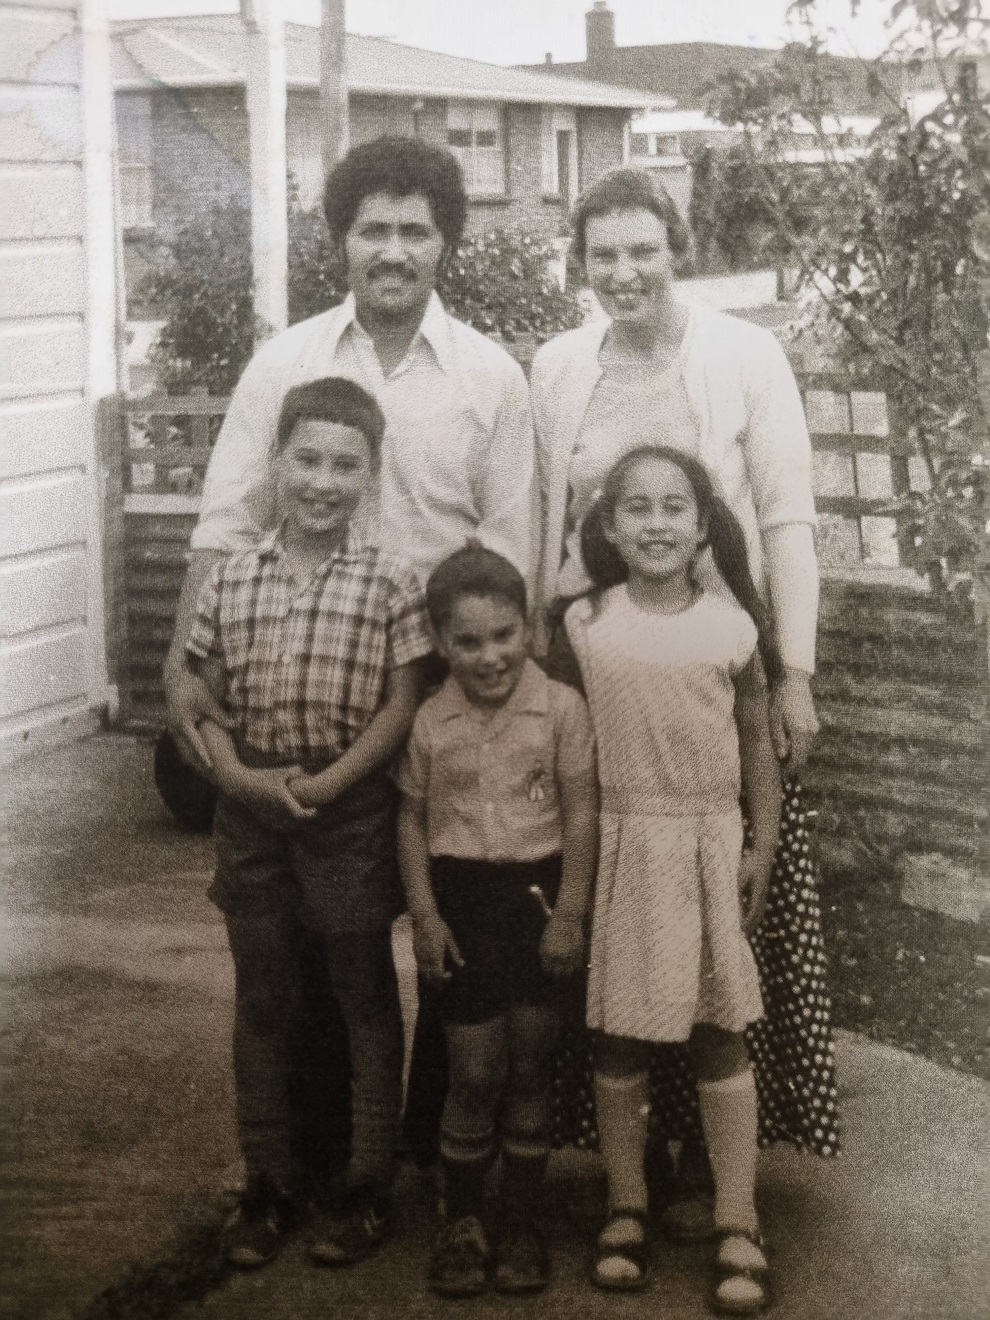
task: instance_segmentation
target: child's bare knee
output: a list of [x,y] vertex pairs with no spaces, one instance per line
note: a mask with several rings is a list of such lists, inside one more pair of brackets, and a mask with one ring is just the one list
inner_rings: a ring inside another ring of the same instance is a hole
[[641,1072],[648,1067],[649,1057],[649,1047],[645,1042],[625,1037],[603,1035],[598,1038],[595,1053],[595,1067],[598,1072],[615,1078],[627,1077]]
[[492,1108],[494,1098],[500,1096],[505,1083],[506,1073],[504,1058],[492,1051],[474,1053],[468,1056],[450,1059],[450,1089],[467,1108],[486,1110]]
[[708,1081],[719,1080],[736,1075],[749,1067],[749,1060],[744,1037],[741,1033],[730,1032],[710,1024],[697,1024],[692,1031],[690,1042],[696,1070],[700,1079]]

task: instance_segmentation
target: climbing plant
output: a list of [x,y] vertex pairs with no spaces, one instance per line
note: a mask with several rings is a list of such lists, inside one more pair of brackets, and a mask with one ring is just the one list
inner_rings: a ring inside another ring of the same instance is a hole
[[[988,395],[985,376],[990,285],[990,104],[978,70],[990,27],[979,0],[894,0],[889,9],[891,48],[865,70],[880,113],[866,144],[841,133],[842,88],[816,23],[816,0],[792,5],[792,13],[806,28],[805,41],[789,46],[769,68],[726,75],[712,92],[709,109],[720,121],[745,127],[734,157],[720,166],[721,212],[708,215],[709,228],[752,250],[754,228],[762,248],[791,268],[811,327],[848,369],[882,385],[925,468],[928,488],[891,504],[903,519],[902,553],[940,592],[949,591],[959,575],[969,578],[985,556],[988,485]],[[819,159],[813,168],[794,166],[793,127],[798,116],[811,131]],[[736,201],[736,234],[719,215],[731,214]]]

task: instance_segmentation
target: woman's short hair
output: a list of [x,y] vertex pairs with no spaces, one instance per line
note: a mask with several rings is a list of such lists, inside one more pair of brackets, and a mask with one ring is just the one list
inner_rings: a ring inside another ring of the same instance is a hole
[[604,176],[579,197],[572,214],[573,237],[571,251],[575,259],[583,266],[586,261],[587,224],[590,219],[619,211],[646,210],[655,215],[665,227],[671,255],[683,261],[691,255],[693,248],[691,231],[674,202],[661,183],[654,181],[646,172],[633,169],[619,169]]
[[324,211],[332,239],[341,243],[353,224],[362,200],[379,193],[402,198],[421,193],[428,201],[433,221],[449,250],[455,248],[463,235],[467,213],[467,200],[460,164],[448,149],[415,138],[383,136],[354,147],[328,174],[324,191]]
[[321,420],[357,429],[363,434],[368,445],[373,467],[377,467],[380,460],[381,446],[386,424],[383,412],[374,397],[355,381],[345,377],[327,377],[293,387],[284,396],[277,427],[275,453],[281,452],[287,444],[296,425],[303,420]]
[[446,625],[458,600],[466,596],[503,600],[518,610],[524,620],[527,614],[527,595],[524,579],[512,563],[503,556],[474,542],[470,542],[440,563],[429,576],[425,589],[426,608],[433,628],[438,632]]

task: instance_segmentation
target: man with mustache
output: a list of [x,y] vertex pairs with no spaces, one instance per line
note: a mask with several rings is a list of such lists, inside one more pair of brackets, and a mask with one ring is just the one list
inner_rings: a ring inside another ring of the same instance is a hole
[[[365,528],[384,547],[408,562],[423,582],[433,567],[473,535],[514,563],[531,585],[537,550],[533,439],[526,381],[516,361],[486,337],[448,315],[434,289],[441,270],[461,239],[468,205],[459,166],[450,152],[417,139],[383,138],[354,147],[327,178],[323,208],[351,290],[343,304],[279,333],[255,354],[236,388],[210,461],[165,675],[169,728],[187,761],[208,772],[209,759],[197,726],[207,718],[224,726],[227,716],[183,660],[200,587],[218,559],[258,543],[277,521],[269,459],[282,402],[291,387],[326,376],[350,376],[376,397],[386,418],[378,499],[365,512]],[[300,1094],[289,1102],[299,1132],[301,1163],[326,1167],[341,1163],[342,1132],[333,1129],[347,1103],[346,1039],[328,1048],[334,1009],[318,947],[299,951],[313,966],[308,1024],[301,1024]],[[407,1139],[423,1164],[430,1159],[443,1098],[443,1070],[428,1048],[417,1046],[424,1083],[412,1082],[406,1122]],[[327,1104],[327,1088],[335,1084],[337,1104]]]

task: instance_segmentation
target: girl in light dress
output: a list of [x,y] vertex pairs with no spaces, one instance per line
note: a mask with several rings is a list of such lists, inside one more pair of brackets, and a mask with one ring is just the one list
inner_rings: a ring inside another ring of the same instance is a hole
[[[769,618],[748,571],[745,536],[700,462],[674,449],[645,445],[626,454],[611,470],[582,530],[582,553],[594,590],[571,605],[564,622],[578,660],[599,744],[601,847],[591,943],[587,1020],[598,1036],[595,1083],[600,1143],[608,1179],[610,1215],[596,1242],[592,1281],[605,1289],[636,1289],[648,1283],[645,1155],[649,1109],[648,1064],[652,1044],[688,1041],[698,1074],[701,1115],[715,1180],[716,1268],[709,1300],[715,1310],[738,1314],[755,1313],[768,1303],[767,1265],[754,1202],[758,1103],[743,1031],[763,1014],[757,970],[746,934],[760,923],[778,837],[781,799],[778,763],[771,743],[766,686],[781,670]],[[701,590],[693,570],[707,545],[731,593]],[[740,788],[748,804],[751,838],[744,851]]]

